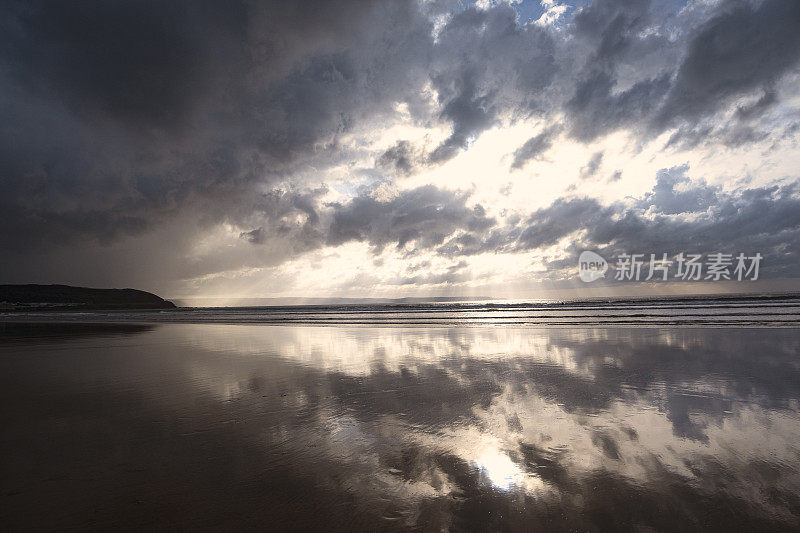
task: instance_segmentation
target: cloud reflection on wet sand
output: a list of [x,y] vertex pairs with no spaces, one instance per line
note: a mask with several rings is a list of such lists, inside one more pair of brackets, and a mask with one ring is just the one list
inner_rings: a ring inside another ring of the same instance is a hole
[[171,324],[120,333],[101,342],[90,332],[55,344],[34,340],[0,344],[2,410],[7,429],[0,440],[4,461],[2,521],[13,526],[50,527],[166,526],[182,522],[199,527],[269,526],[326,529],[368,528],[549,529],[791,529],[800,525],[800,361],[800,335],[792,329],[576,329],[285,327]]

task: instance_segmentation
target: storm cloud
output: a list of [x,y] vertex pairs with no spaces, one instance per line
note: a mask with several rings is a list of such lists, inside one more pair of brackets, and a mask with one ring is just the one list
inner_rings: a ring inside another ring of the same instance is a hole
[[370,196],[360,196],[345,205],[334,205],[327,243],[334,246],[352,240],[368,242],[373,248],[380,249],[389,243],[401,248],[412,241],[420,248],[428,248],[441,244],[445,238],[458,230],[482,232],[493,226],[495,222],[492,218],[487,217],[485,211],[479,204],[470,207],[466,204],[469,194],[442,190],[429,186],[425,186],[405,192],[389,201],[381,201]]
[[[295,165],[323,147],[333,148],[338,135],[359,118],[379,112],[384,103],[400,98],[416,85],[415,61],[430,39],[430,28],[411,3],[268,3],[178,2],[166,7],[146,2],[62,4],[58,2],[4,3],[4,20],[0,113],[3,119],[0,166],[4,246],[29,246],[32,240],[57,241],[88,238],[113,239],[121,235],[140,232],[183,209],[202,209],[212,222],[228,218],[257,187],[291,174]],[[403,69],[386,68],[391,56]],[[388,20],[403,22],[389,28]],[[386,46],[373,46],[376,39]]]
[[[795,275],[797,234],[796,176],[785,175],[773,183],[725,186],[671,163],[650,178],[653,190],[615,201],[593,197],[581,188],[603,181],[621,189],[634,173],[618,164],[609,148],[594,145],[621,131],[640,147],[665,133],[664,152],[690,151],[706,146],[737,150],[764,145],[767,151],[796,142],[795,78],[800,57],[800,6],[784,1],[659,2],[648,0],[598,0],[587,2],[464,3],[455,1],[195,2],[65,2],[11,0],[0,8],[0,245],[10,259],[0,267],[0,277],[10,281],[54,279],[61,264],[67,281],[85,272],[89,283],[125,283],[134,276],[124,265],[138,256],[143,284],[175,283],[221,272],[277,265],[308,253],[363,242],[373,256],[392,250],[449,257],[522,252],[551,246],[570,236],[595,248],[745,247],[773,254],[774,275]],[[562,146],[584,146],[572,193],[554,193],[534,210],[492,203],[467,171],[444,180],[436,172],[466,153],[488,133],[517,127],[523,133],[496,141],[504,172],[514,171],[504,196],[511,203],[518,189],[511,180],[562,178],[540,170]],[[107,268],[80,265],[90,257]],[[225,237],[224,253],[213,249]]]
[[556,271],[573,268],[579,253],[586,249],[598,250],[607,257],[620,253],[667,254],[712,252],[758,254],[764,255],[764,276],[793,276],[800,267],[800,259],[795,251],[800,244],[800,193],[796,185],[748,188],[731,193],[723,193],[716,187],[703,184],[692,185],[686,176],[687,166],[660,170],[655,187],[632,206],[621,203],[605,205],[593,198],[559,199],[547,207],[537,210],[517,227],[503,229],[505,239],[484,242],[482,247],[531,250],[554,244],[569,237],[568,258],[553,262],[550,266]]
[[560,126],[551,126],[544,129],[542,132],[531,138],[522,146],[514,152],[514,159],[512,163],[512,169],[518,169],[523,168],[529,161],[541,158],[544,153],[551,148],[555,137],[560,133]]
[[[797,31],[800,20],[800,4],[778,0],[765,0],[755,7],[749,2],[722,2],[716,15],[704,24],[692,38],[685,56],[675,76],[675,80],[654,121],[658,127],[676,120],[693,120],[713,112],[731,96],[760,88],[769,90],[777,80],[800,60],[800,35]],[[749,109],[754,113],[759,106]],[[763,100],[760,107],[765,107]]]

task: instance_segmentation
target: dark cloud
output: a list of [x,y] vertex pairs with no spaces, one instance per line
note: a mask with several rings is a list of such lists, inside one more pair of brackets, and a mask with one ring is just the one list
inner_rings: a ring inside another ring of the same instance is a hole
[[535,211],[527,220],[519,236],[515,241],[515,247],[519,249],[532,249],[555,244],[562,238],[578,230],[592,227],[610,218],[614,213],[614,208],[601,206],[595,199],[559,199],[546,208]]
[[385,151],[378,159],[376,163],[378,168],[392,170],[401,175],[407,175],[412,174],[419,165],[418,163],[422,158],[421,151],[413,146],[408,140],[399,140],[396,144]]
[[597,173],[603,160],[604,152],[595,152],[590,158],[586,165],[580,169],[580,173],[579,175],[581,179],[588,179],[594,177]]
[[541,132],[527,141],[518,149],[514,153],[514,158],[511,167],[513,169],[521,169],[531,160],[540,159],[544,154],[552,145],[555,138],[561,131],[561,125],[554,125],[546,128]]
[[[763,108],[755,104],[747,108],[738,108],[734,118],[723,122],[703,121],[698,123],[681,125],[671,134],[663,148],[674,148],[687,151],[698,147],[715,146],[720,146],[733,149],[763,141],[774,135],[776,143],[781,137],[770,131],[774,126],[767,121],[760,120],[757,124],[752,124],[751,117],[755,117]],[[743,109],[747,110],[742,114]]]
[[263,227],[259,227],[250,231],[240,233],[240,237],[245,239],[252,244],[263,244],[266,239],[266,234]]
[[[430,24],[411,2],[353,4],[349,2],[236,4],[213,2],[178,2],[165,6],[142,2],[93,2],[71,5],[58,2],[4,3],[0,118],[4,124],[0,154],[0,211],[4,228],[1,238],[5,246],[29,247],[35,243],[93,239],[113,240],[123,235],[138,234],[187,210],[199,212],[207,224],[251,216],[241,209],[263,184],[294,173],[299,161],[313,157],[321,145],[335,151],[338,136],[360,118],[387,111],[388,104],[414,92],[426,73],[419,67],[430,44]],[[389,69],[389,57],[398,63]]]
[[[572,96],[563,104],[568,115],[570,135],[581,141],[590,141],[621,128],[635,128],[638,123],[649,117],[655,105],[670,88],[668,57],[673,46],[664,36],[644,32],[648,26],[657,23],[651,12],[651,0],[598,0],[582,8],[576,15],[574,21],[574,35],[583,44],[586,55],[583,64],[574,75]],[[637,78],[621,80],[623,68],[634,69],[641,73]]]
[[453,16],[440,32],[432,66],[431,80],[438,94],[438,102],[441,107],[439,118],[452,124],[452,134],[429,155],[431,163],[440,163],[453,157],[473,139],[497,122],[499,114],[509,108],[530,111],[538,106],[538,92],[550,84],[558,69],[555,60],[555,41],[548,31],[536,25],[518,26],[516,11],[510,6],[501,4],[490,10],[481,10],[471,7]]
[[[646,194],[638,204],[642,208],[646,209],[650,208],[657,213],[670,214],[691,213],[704,211],[717,204],[717,194],[720,188],[707,186],[703,181],[693,183],[686,174],[689,169],[688,165],[659,170],[656,176],[656,184],[651,192]],[[683,186],[683,190],[676,190],[678,186]]]
[[767,89],[757,101],[750,105],[745,105],[737,107],[737,117],[743,120],[747,120],[751,118],[759,115],[774,105],[777,101],[777,97],[775,91],[772,89]]
[[702,26],[689,43],[685,57],[677,71],[675,81],[655,118],[656,127],[663,128],[679,120],[693,121],[711,113],[726,103],[729,97],[758,89],[769,91],[776,81],[800,60],[800,3],[780,0],[765,0],[754,7],[752,2],[738,1],[723,2],[717,14]]
[[[683,13],[663,12],[659,4],[646,0],[598,0],[581,9],[574,18],[573,33],[585,47],[587,61],[575,74],[574,92],[565,104],[570,134],[580,141],[590,141],[619,129],[628,129],[641,134],[656,135],[667,129],[678,127],[677,137],[691,136],[685,143],[675,138],[670,144],[688,149],[699,143],[705,130],[710,134],[716,127],[714,115],[730,104],[733,97],[746,96],[758,90],[764,95],[755,104],[738,108],[738,119],[751,120],[768,111],[779,99],[774,86],[800,59],[800,10],[796,3],[770,0],[758,3],[734,0],[722,2],[708,13],[696,7]],[[734,147],[763,140],[766,136],[738,127],[723,135],[716,135],[715,140]],[[668,33],[682,35],[680,40],[666,38]]]
[[570,134],[576,139],[586,142],[592,141],[606,134],[625,127],[635,128],[641,122],[650,117],[655,105],[670,88],[668,75],[636,82],[630,89],[615,93],[615,80],[609,72],[595,71],[578,82],[575,94],[566,104],[566,108],[571,117]]
[[456,155],[459,149],[465,148],[469,140],[473,139],[481,132],[490,127],[493,123],[496,110],[492,108],[492,94],[479,94],[473,72],[463,72],[460,80],[455,80],[453,90],[456,94],[453,98],[444,104],[440,117],[452,123],[452,134],[430,154],[430,160],[434,163],[442,162],[450,159]]
[[[703,253],[720,252],[736,254],[742,252],[751,255],[758,252],[764,255],[761,277],[795,276],[800,265],[800,260],[795,251],[800,245],[800,199],[795,186],[744,189],[735,193],[724,194],[703,185],[677,193],[664,180],[654,190],[648,201],[657,213],[651,216],[638,211],[618,208],[584,226],[585,235],[577,239],[570,253],[579,254],[578,248],[593,248],[608,256],[621,252],[634,253]],[[682,195],[691,207],[678,206],[675,202]],[[590,212],[600,209],[594,200],[588,207]],[[682,214],[670,215],[665,213],[680,210]]]
[[480,204],[469,208],[466,204],[469,194],[439,189],[433,186],[424,186],[401,193],[394,199],[382,202],[368,195],[358,196],[346,204],[333,204],[332,220],[326,242],[334,246],[350,241],[368,242],[372,247],[379,250],[390,243],[400,248],[412,242],[419,248],[429,248],[440,244],[456,231],[483,231],[495,224],[494,219],[488,217]]
[[598,0],[583,7],[576,15],[574,19],[574,32],[577,37],[592,42],[594,49],[589,62],[611,63],[629,53],[636,44],[637,35],[646,25],[650,20],[650,12],[651,0]]
[[470,192],[452,191],[428,185],[400,193],[393,198],[385,199],[376,196],[376,189],[364,188],[358,196],[343,203],[320,204],[320,196],[327,192],[324,188],[300,191],[275,190],[263,195],[252,208],[255,214],[250,219],[265,224],[240,234],[240,238],[254,245],[273,244],[277,241],[292,248],[297,253],[325,246],[337,246],[351,241],[368,242],[377,254],[387,245],[394,245],[400,248],[412,243],[417,251],[439,245],[456,232],[465,231],[483,232],[496,223],[480,205],[467,206]]
[[165,5],[155,2],[86,2],[67,4],[61,2],[35,1],[22,4],[12,2],[6,6],[4,64],[16,81],[27,91],[38,97],[57,99],[77,114],[99,120],[113,120],[148,131],[152,129],[175,130],[185,125],[198,101],[223,72],[218,55],[244,60],[240,36],[247,32],[247,13],[244,3],[176,2]]

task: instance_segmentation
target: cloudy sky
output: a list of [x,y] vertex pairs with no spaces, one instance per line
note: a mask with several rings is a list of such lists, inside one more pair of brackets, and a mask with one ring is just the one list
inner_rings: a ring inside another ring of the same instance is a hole
[[[760,290],[800,289],[800,2],[786,0],[572,0],[476,1],[435,0],[259,2],[41,1],[3,1],[0,29],[0,281],[138,287],[169,296],[405,296],[442,295],[528,297],[587,292],[577,277],[577,255],[587,248],[609,258],[621,253],[762,253]],[[699,291],[709,283],[624,284],[598,280],[611,291]],[[745,290],[732,282],[708,290]]]

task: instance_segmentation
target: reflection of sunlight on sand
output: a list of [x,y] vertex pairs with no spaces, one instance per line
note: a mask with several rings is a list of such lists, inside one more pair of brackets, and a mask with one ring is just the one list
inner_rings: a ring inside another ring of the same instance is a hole
[[459,457],[476,470],[480,478],[495,489],[503,491],[522,491],[534,496],[542,496],[547,493],[552,493],[554,488],[546,483],[534,472],[528,472],[519,464],[512,459],[515,443],[489,436],[476,426],[466,426],[448,435],[440,434],[437,439],[431,438],[429,444],[431,448],[442,448],[442,444],[449,441],[450,447],[449,452]]
[[[393,501],[405,500],[409,510],[427,498],[462,497],[465,489],[459,481],[465,467],[485,489],[533,495],[540,500],[565,496],[562,476],[577,483],[603,472],[638,487],[650,486],[664,476],[679,476],[687,483],[711,492],[718,489],[706,483],[715,468],[748,474],[726,483],[725,492],[771,509],[779,507],[764,498],[764,486],[776,485],[794,493],[800,486],[800,477],[793,467],[800,430],[796,400],[780,409],[762,407],[772,400],[753,391],[744,395],[729,376],[718,371],[681,373],[683,363],[703,364],[704,349],[727,353],[726,337],[713,337],[714,344],[708,344],[709,333],[696,330],[558,330],[511,328],[348,328],[181,325],[186,345],[205,348],[217,356],[192,359],[192,382],[225,401],[248,395],[254,372],[268,384],[256,393],[277,395],[270,407],[285,432],[267,440],[309,463],[347,464],[347,486],[366,494],[390,494]],[[764,464],[784,467],[778,483],[758,469]],[[313,416],[295,428],[295,413],[307,407]],[[440,407],[439,418],[427,418],[427,404]],[[442,387],[433,394],[420,394],[421,387]],[[657,358],[654,368],[641,362],[644,356]],[[686,353],[679,351],[686,346],[699,348]]]
[[391,370],[402,368],[410,369],[419,364],[438,364],[448,359],[489,361],[521,357],[526,361],[557,366],[568,372],[590,377],[594,370],[579,366],[576,362],[573,348],[552,343],[552,332],[545,329],[491,328],[411,328],[345,327],[294,327],[253,325],[185,324],[179,331],[186,334],[188,343],[218,352],[223,351],[238,356],[272,357],[279,356],[326,371],[334,370],[352,375],[370,374],[373,364],[378,363]]
[[527,476],[524,473],[517,465],[513,463],[509,457],[498,450],[490,448],[484,451],[475,463],[482,473],[484,473],[494,487],[503,490],[508,490],[513,486],[520,486]]

